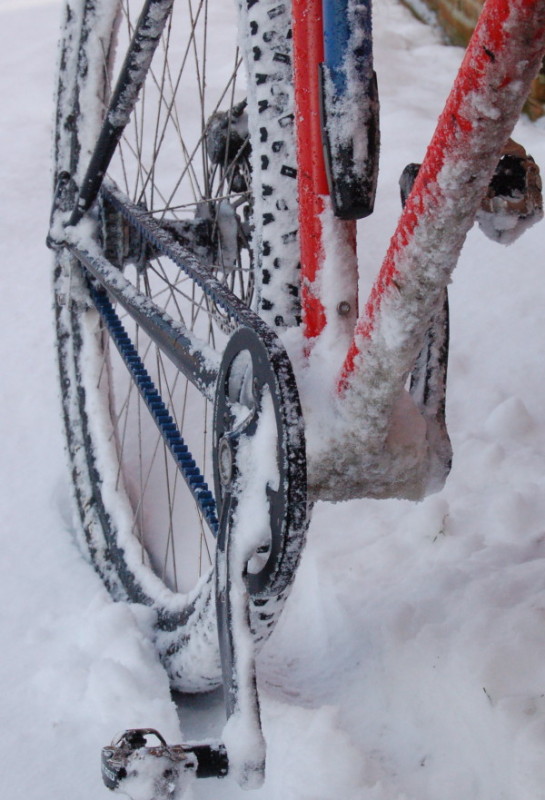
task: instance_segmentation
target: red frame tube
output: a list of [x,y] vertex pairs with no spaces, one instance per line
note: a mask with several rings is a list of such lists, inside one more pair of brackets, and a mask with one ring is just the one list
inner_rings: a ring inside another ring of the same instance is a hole
[[[361,394],[366,383],[373,382],[372,365],[376,360],[381,329],[387,317],[396,318],[403,310],[405,299],[421,291],[420,311],[402,327],[402,341],[397,340],[392,356],[392,396],[412,367],[424,332],[455,266],[467,232],[472,225],[486,186],[499,159],[503,148],[516,122],[532,81],[539,69],[545,48],[545,0],[487,0],[454,85],[438,124],[417,179],[394,234],[377,280],[357,324],[354,337],[344,364],[338,386],[340,393],[350,387]],[[431,286],[426,284],[426,270],[433,266],[434,252],[425,253],[421,245],[431,241],[439,242],[448,253],[441,281]],[[458,186],[449,185],[447,193],[441,187],[444,167],[453,169],[463,163],[463,170],[458,170]]]

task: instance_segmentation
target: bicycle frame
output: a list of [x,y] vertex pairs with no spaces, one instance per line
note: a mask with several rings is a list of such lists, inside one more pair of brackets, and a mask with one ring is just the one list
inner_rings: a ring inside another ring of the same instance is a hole
[[[296,381],[284,341],[233,292],[213,276],[211,268],[140,205],[134,204],[102,178],[133,108],[173,0],[146,0],[86,176],[78,189],[74,175],[59,173],[49,242],[74,257],[101,286],[91,285],[88,302],[98,311],[184,480],[217,539],[214,587],[225,693],[241,783],[257,785],[263,776],[265,751],[260,725],[255,678],[254,634],[250,624],[250,592],[267,624],[273,624],[274,607],[264,610],[264,601],[277,602],[296,572],[308,520],[306,459],[311,497],[336,500],[359,496],[419,498],[442,485],[450,464],[450,445],[444,422],[445,359],[436,353],[445,349],[448,320],[445,291],[466,235],[545,51],[545,0],[488,0],[369,298],[361,314],[358,309],[354,218],[371,212],[376,178],[377,104],[370,41],[371,2],[323,0],[301,0],[294,0],[295,104],[299,142],[298,166],[305,362]],[[131,283],[91,237],[88,242],[76,224],[99,195],[131,226],[133,251],[164,254],[202,290],[205,301],[221,308],[236,327],[220,356]],[[208,400],[215,400],[213,427],[215,499],[106,294],[115,299]],[[270,534],[261,568],[248,576],[248,558],[255,544],[234,546],[244,507],[244,483],[237,478],[252,467],[238,456],[241,438],[254,436],[265,394],[271,398],[276,432],[277,490],[267,475],[260,477],[268,505]],[[239,354],[250,355],[248,414],[243,424],[232,410],[231,378],[237,378]],[[122,775],[112,771],[112,758],[141,749],[146,730],[133,732],[105,754],[105,777],[115,786]],[[436,382],[430,401],[417,385],[404,392],[409,374],[417,378],[430,369]],[[224,749],[211,746],[206,749],[214,774],[226,774]],[[313,389],[317,383],[328,394],[322,406]],[[339,134],[339,123],[352,120],[347,136]],[[352,72],[344,72],[347,52],[354,58]],[[305,427],[299,399],[300,391],[305,409]]]
[[[308,371],[300,380],[309,439],[309,484],[314,496],[335,500],[358,496],[419,498],[441,487],[450,468],[450,445],[440,410],[444,403],[444,380],[429,408],[408,399],[403,391],[432,320],[443,303],[444,293],[467,233],[505,143],[515,123],[545,49],[545,3],[541,0],[488,0],[425,159],[367,303],[359,313],[354,222],[343,217],[361,216],[372,210],[376,172],[376,105],[370,41],[371,2],[330,4],[329,0],[293,0],[295,106],[297,111],[299,205],[301,257],[301,296]],[[116,113],[108,115],[72,216],[73,224],[97,196],[108,161],[131,110],[124,99],[123,86],[132,64],[125,64],[111,106]],[[328,125],[332,116],[336,122],[356,119],[355,134],[361,134],[353,149],[367,152],[359,167],[367,174],[348,174],[347,186],[356,188],[357,203],[347,207],[335,181],[347,179],[343,157],[351,141],[336,143]],[[147,0],[138,27],[148,36],[147,16],[157,4],[165,20],[172,0]],[[310,393],[315,382],[327,387],[331,401],[326,408],[318,408]],[[348,52],[355,66],[348,81],[342,65]],[[155,44],[161,32],[155,22],[150,28]],[[130,101],[134,104],[138,91],[132,91]],[[122,98],[123,116],[117,113]]]
[[[448,450],[445,443],[401,396],[432,319],[439,308],[462,247],[503,148],[515,124],[543,56],[545,45],[545,3],[541,0],[487,0],[459,72],[367,303],[357,320],[330,390],[337,396],[328,412],[340,418],[335,430],[310,458],[310,474],[315,493],[325,500],[354,496],[392,496],[417,498],[442,485],[449,465],[437,470],[437,459]],[[305,153],[300,138],[300,229],[303,264],[303,313],[311,367],[314,353],[341,339],[346,343],[348,326],[340,315],[357,297],[357,274],[351,250],[347,257],[346,241],[352,238],[352,230],[339,220],[332,221],[332,205],[326,185],[316,107],[306,101],[311,79],[304,79],[304,70],[316,74],[323,57],[323,29],[318,2],[310,1],[316,17],[309,23],[308,2],[297,0],[294,5],[295,90],[301,131],[301,115],[309,115],[303,135],[312,149],[312,157]],[[348,288],[345,305],[325,295],[335,282]],[[337,460],[341,465],[333,475],[321,466],[327,454],[328,464]],[[402,402],[408,422],[400,433],[398,408]],[[344,254],[344,264],[330,254],[336,247]],[[323,418],[313,423],[311,410],[309,423],[324,431]],[[338,489],[341,474],[344,489]]]
[[[308,372],[300,378],[309,442],[309,484],[314,496],[335,500],[358,496],[419,498],[442,486],[450,467],[450,446],[444,423],[444,381],[428,408],[409,399],[403,391],[434,316],[444,304],[445,291],[469,228],[540,64],[545,46],[545,0],[488,0],[435,133],[367,303],[359,313],[354,221],[345,217],[362,216],[372,211],[378,141],[371,43],[371,1],[332,3],[327,0],[293,0],[295,106],[297,111],[299,209],[301,258],[301,297]],[[125,103],[123,87],[132,68],[129,62],[124,68],[71,220],[73,225],[97,195],[110,157],[136,99],[138,86]],[[173,0],[146,0],[139,25],[143,37],[151,35],[149,50],[159,41],[160,25],[146,22],[156,5],[165,20]],[[310,395],[315,382],[327,387],[332,402],[320,409]],[[344,121],[350,122],[355,141],[333,141]],[[346,154],[361,152],[359,171],[346,170]],[[352,208],[338,185],[339,176],[358,197]],[[350,76],[343,65],[347,55],[351,61]],[[141,83],[146,70],[137,73]]]

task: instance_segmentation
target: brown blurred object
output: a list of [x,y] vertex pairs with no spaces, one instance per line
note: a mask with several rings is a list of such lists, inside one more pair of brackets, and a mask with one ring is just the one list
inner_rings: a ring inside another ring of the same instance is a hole
[[[477,21],[485,0],[401,0],[418,18],[425,22],[429,22],[429,15],[421,13],[423,6],[427,6],[434,14],[439,25],[445,33],[449,41],[454,44],[463,46],[467,45]],[[545,61],[540,72],[532,84],[530,94],[523,109],[533,121],[545,114]]]
[[524,147],[509,138],[477,215],[477,220],[484,233],[493,240],[505,244],[509,244],[516,240],[522,233],[543,217],[542,183],[539,168],[532,157],[528,155]]

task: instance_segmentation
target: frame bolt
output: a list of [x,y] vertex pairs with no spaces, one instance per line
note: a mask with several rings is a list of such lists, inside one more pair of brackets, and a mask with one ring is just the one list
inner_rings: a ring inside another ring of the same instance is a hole
[[218,444],[218,469],[221,485],[226,488],[230,485],[233,477],[233,464],[234,466],[233,452],[228,438],[224,436],[220,440]]
[[351,310],[351,306],[349,302],[347,301],[341,301],[337,306],[337,313],[341,316],[345,317],[349,314]]

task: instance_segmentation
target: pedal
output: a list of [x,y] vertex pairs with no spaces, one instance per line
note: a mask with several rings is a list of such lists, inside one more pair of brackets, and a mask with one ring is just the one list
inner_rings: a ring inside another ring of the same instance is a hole
[[[168,745],[160,733],[153,728],[126,730],[112,745],[102,748],[101,767],[103,781],[108,789],[122,792],[135,800],[170,800],[181,796],[193,778],[224,777],[228,772],[228,761],[225,749],[222,744],[194,744]],[[159,743],[150,746],[146,740],[151,736],[155,737]]]
[[477,215],[477,221],[484,234],[494,241],[504,244],[510,244],[529,228],[543,217],[542,183],[539,168],[532,157],[528,155],[523,147],[510,138],[499,162]]

